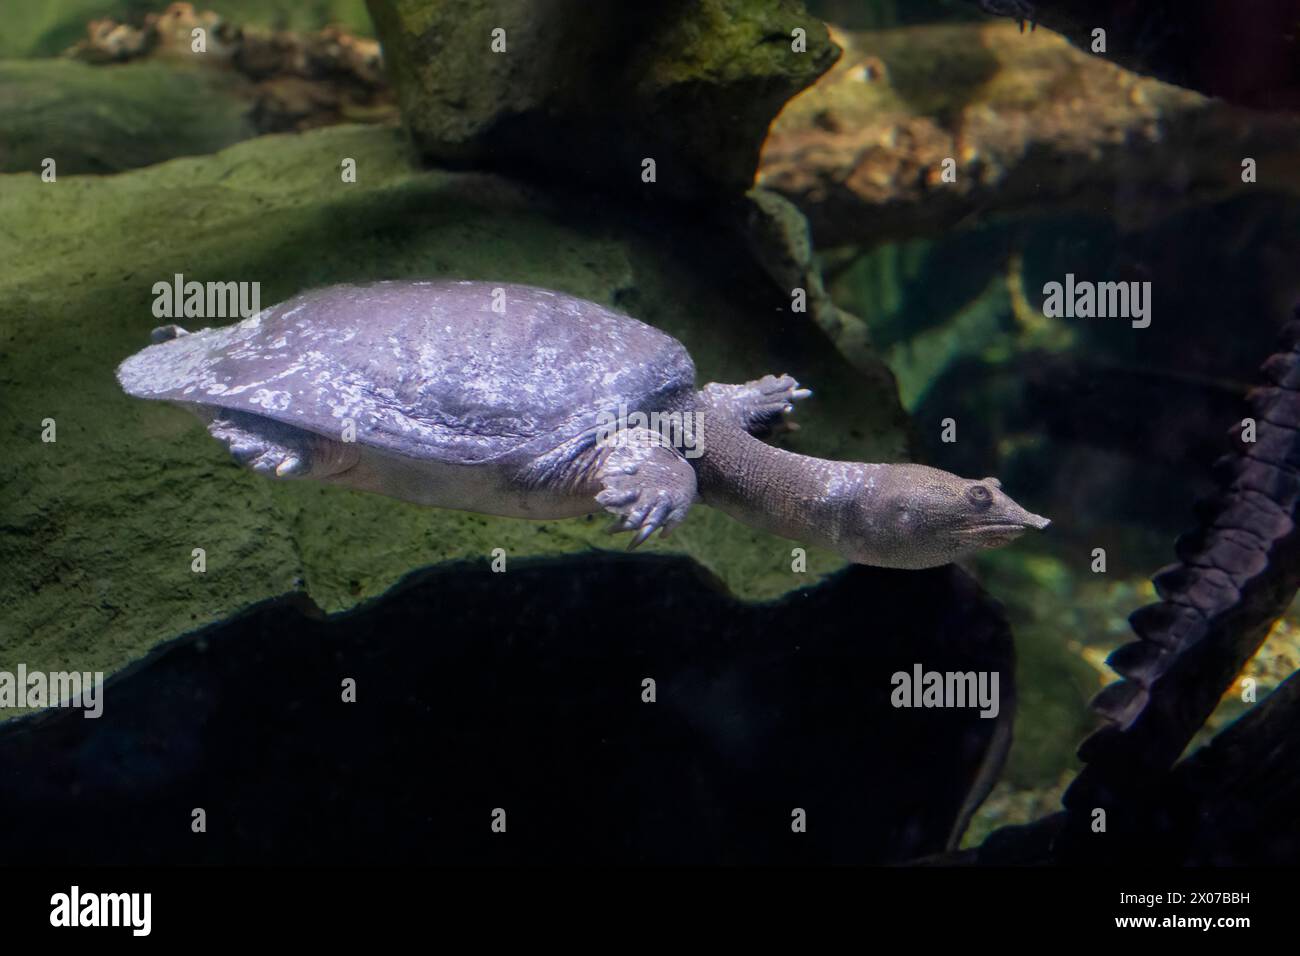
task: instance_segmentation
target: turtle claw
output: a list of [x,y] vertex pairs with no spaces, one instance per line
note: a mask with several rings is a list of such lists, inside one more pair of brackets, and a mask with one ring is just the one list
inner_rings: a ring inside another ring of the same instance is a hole
[[277,477],[283,478],[296,476],[306,471],[305,465],[299,457],[291,457],[281,461],[279,465],[275,467],[275,473]]
[[311,470],[312,457],[308,437],[293,434],[291,430],[282,430],[282,434],[269,434],[257,429],[258,422],[251,417],[234,411],[213,418],[209,425],[209,431],[212,436],[225,444],[237,463],[263,476],[284,479],[306,477]]
[[627,550],[632,551],[651,537],[656,530],[660,531],[662,538],[685,517],[684,508],[679,515],[672,501],[666,499],[661,492],[657,499],[650,505],[642,505],[633,512],[615,523],[610,532],[633,530],[634,534],[628,545]]
[[787,374],[778,376],[768,375],[746,386],[749,391],[748,399],[751,418],[771,416],[777,412],[787,413],[794,410],[794,402],[803,400],[812,396],[812,390],[801,386],[794,378]]
[[669,518],[673,510],[670,502],[660,500],[642,521],[640,528],[634,535],[628,546],[630,552],[646,540],[658,529],[662,528],[661,537],[669,530],[664,526],[664,522]]
[[637,494],[632,501],[620,506],[606,506],[617,518],[606,531],[611,534],[627,531],[634,532],[627,550],[633,550],[646,541],[658,530],[663,538],[686,517],[692,499],[682,500],[682,496],[669,489],[659,489],[643,495]]
[[252,463],[262,454],[263,449],[258,446],[244,442],[234,442],[229,445],[229,451],[238,464],[252,467]]
[[265,453],[257,458],[249,467],[255,472],[265,476],[269,476],[276,473],[277,465],[277,461],[274,453]]
[[812,396],[813,390],[802,386],[788,374],[766,376],[742,385],[722,385],[711,382],[705,389],[705,394],[720,407],[729,407],[729,411],[747,431],[759,437],[765,437],[782,432],[795,430],[784,417],[795,411],[795,404]]

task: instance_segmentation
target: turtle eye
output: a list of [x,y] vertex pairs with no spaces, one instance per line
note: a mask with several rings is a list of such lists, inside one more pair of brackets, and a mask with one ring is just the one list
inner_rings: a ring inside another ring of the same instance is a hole
[[988,488],[983,485],[976,485],[970,487],[967,492],[967,497],[977,508],[986,509],[991,505],[993,498],[992,494]]

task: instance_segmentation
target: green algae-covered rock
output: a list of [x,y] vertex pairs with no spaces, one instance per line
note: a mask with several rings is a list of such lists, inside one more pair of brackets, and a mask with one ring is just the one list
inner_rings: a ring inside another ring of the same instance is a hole
[[55,159],[57,174],[107,173],[148,165],[179,156],[213,152],[256,134],[248,119],[249,101],[238,94],[242,80],[229,74],[158,63],[135,63],[101,68],[61,59],[0,61],[0,172],[39,171],[44,158]]
[[[85,36],[87,23],[92,19],[111,18],[118,20],[136,19],[148,12],[161,12],[170,6],[169,0],[21,0],[4,5],[0,30],[0,58],[56,56]],[[370,24],[363,0],[313,0],[309,4],[298,0],[202,0],[192,5],[200,11],[211,11],[233,23],[270,29],[308,31],[336,24],[358,34],[370,35]]]
[[808,15],[797,0],[703,0],[697,3],[590,3],[585,0],[368,0],[405,121],[424,156],[436,162],[491,163],[500,168],[549,168],[575,180],[594,180],[623,191],[641,188],[644,159],[655,160],[655,182],[646,192],[681,197],[743,191],[750,185],[768,124],[783,103],[822,74],[838,56],[823,24]]
[[[681,338],[692,352],[703,380],[738,381],[786,370],[818,391],[800,410],[801,431],[786,440],[792,448],[814,454],[863,460],[895,460],[903,456],[902,415],[895,395],[867,386],[812,325],[789,316],[787,294],[766,280],[733,240],[663,222],[641,223],[617,208],[569,210],[506,180],[481,174],[412,170],[404,141],[391,129],[336,127],[307,134],[261,137],[223,151],[108,177],[63,177],[46,184],[34,173],[0,176],[0,260],[0,433],[6,452],[0,459],[0,668],[118,670],[159,643],[277,596],[301,594],[331,613],[382,593],[413,569],[452,560],[483,560],[500,547],[509,561],[625,546],[604,533],[605,517],[536,523],[426,508],[310,483],[273,483],[243,470],[182,410],[127,398],[114,380],[115,365],[148,342],[155,284],[182,273],[187,279],[260,282],[264,307],[309,287],[338,282],[413,276],[453,276],[540,284],[616,306]],[[743,598],[767,598],[814,582],[843,564],[837,556],[810,550],[806,574],[791,571],[791,543],[763,535],[706,508],[697,508],[672,538],[645,547],[691,555]],[[340,163],[356,160],[357,182],[341,182]]]

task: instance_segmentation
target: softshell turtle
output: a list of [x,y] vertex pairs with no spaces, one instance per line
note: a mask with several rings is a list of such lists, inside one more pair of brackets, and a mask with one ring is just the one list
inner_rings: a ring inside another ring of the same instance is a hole
[[174,325],[155,330],[155,342],[118,367],[119,383],[132,396],[174,402],[196,413],[242,464],[279,479],[309,478],[428,505],[508,516],[550,520],[607,510],[617,517],[613,530],[633,531],[632,546],[680,524],[697,499],[764,531],[833,549],[851,561],[884,567],[921,568],[940,565],[1049,524],[1004,495],[996,478],[973,481],[921,465],[855,463],[818,459],[781,450],[761,441],[809,391],[785,374],[737,385],[711,383],[697,390],[694,364],[681,342],[633,318],[566,294],[527,286],[472,281],[390,281],[310,290],[231,326],[188,333]]

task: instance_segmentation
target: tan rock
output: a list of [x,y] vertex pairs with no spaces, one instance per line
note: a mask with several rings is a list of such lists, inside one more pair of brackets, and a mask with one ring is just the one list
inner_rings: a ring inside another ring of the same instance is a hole
[[[758,183],[795,201],[808,215],[817,245],[867,244],[946,231],[970,217],[1085,208],[1100,209],[1122,221],[1142,225],[1188,202],[1221,198],[1246,189],[1300,189],[1300,119],[1254,112],[1129,72],[1079,50],[1046,28],[1022,34],[1013,22],[987,24],[930,26],[864,33],[833,32],[833,40],[846,51],[833,69],[787,105],[774,123],[762,153]],[[1248,157],[1258,161],[1258,183],[1244,183],[1242,163]]]

